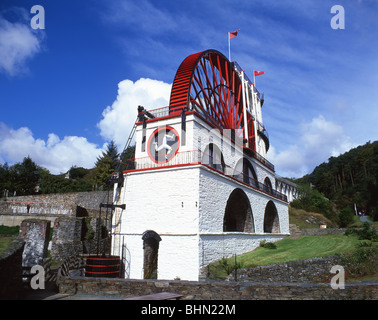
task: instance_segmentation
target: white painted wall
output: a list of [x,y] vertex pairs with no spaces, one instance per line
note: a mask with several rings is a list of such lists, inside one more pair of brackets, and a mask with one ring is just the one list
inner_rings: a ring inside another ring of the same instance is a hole
[[[113,254],[120,254],[122,240],[126,244],[129,258],[129,278],[143,279],[143,233],[149,230],[155,231],[162,239],[159,244],[158,263],[158,279],[167,279],[198,280],[200,268],[215,260],[250,251],[257,247],[261,240],[276,241],[289,234],[288,204],[271,196],[236,181],[202,165],[190,165],[190,166],[152,169],[141,171],[127,172],[125,184],[121,191],[119,204],[126,204],[126,210],[117,210],[113,221],[114,231],[119,234],[112,243]],[[217,144],[222,152],[226,164],[233,170],[236,164],[243,156],[243,151],[237,148],[233,149],[229,141],[221,138],[219,131],[213,130],[203,121],[193,115],[188,115],[186,125],[186,146],[180,146],[179,152],[195,150],[200,149],[202,154],[210,142]],[[228,198],[235,188],[241,188],[247,195],[251,205],[254,221],[255,233],[223,232],[223,219]],[[277,209],[281,234],[263,234],[264,209],[269,201],[273,201]],[[147,124],[146,142],[157,127],[163,125],[171,125],[181,136],[181,117],[160,121],[154,121]],[[274,172],[256,160],[250,159],[260,182],[264,182],[265,177],[269,177],[274,190],[275,180]],[[139,126],[136,132],[136,158],[148,158],[147,152],[142,152],[140,145],[143,129]],[[174,157],[169,164],[177,164]]]
[[[163,279],[172,279],[176,277],[187,280],[197,279],[198,268],[198,173],[198,166],[180,168],[162,169],[130,173],[127,176],[127,181],[125,191],[121,193],[121,202],[127,205],[120,218],[120,236],[113,244],[113,254],[118,254],[122,240],[122,236],[127,247],[130,252],[130,278],[143,278],[143,243],[142,236],[145,231],[150,230],[155,231],[162,239],[159,244],[158,263],[158,278]],[[118,223],[116,214],[113,224]]]

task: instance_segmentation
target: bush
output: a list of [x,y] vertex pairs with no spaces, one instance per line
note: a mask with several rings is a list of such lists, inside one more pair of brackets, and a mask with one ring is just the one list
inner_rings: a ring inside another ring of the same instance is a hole
[[228,259],[223,257],[218,263],[219,265],[227,274],[228,275],[233,271],[236,269],[240,269],[244,266],[242,266],[242,263],[238,262],[232,262],[231,259]]
[[275,243],[271,242],[267,242],[266,240],[262,240],[260,243],[260,247],[263,247],[269,249],[277,249],[277,247]]
[[365,242],[357,245],[356,250],[353,250],[350,252],[345,253],[340,256],[342,259],[342,265],[346,266],[345,272],[353,275],[353,278],[357,278],[370,275],[375,275],[376,273],[377,249],[370,244]]
[[347,228],[344,234],[347,236],[357,234],[357,230],[354,228]]
[[359,238],[359,240],[375,240],[376,238],[376,232],[374,228],[370,226],[371,225],[367,222],[365,222],[362,229],[358,232]]
[[339,216],[339,224],[342,228],[346,227],[354,222],[354,214],[352,209],[348,207],[346,207],[340,211]]

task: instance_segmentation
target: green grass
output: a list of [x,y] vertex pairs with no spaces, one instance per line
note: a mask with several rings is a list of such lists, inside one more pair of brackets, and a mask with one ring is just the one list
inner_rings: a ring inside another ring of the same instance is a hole
[[15,226],[11,227],[2,225],[0,225],[0,235],[18,235],[19,233],[19,226]]
[[19,226],[10,227],[2,225],[0,225],[0,235],[3,235],[1,236],[0,237],[0,254],[7,248],[10,243],[14,238],[10,236],[13,236],[18,235],[19,231]]
[[[243,268],[252,267],[296,260],[308,259],[310,258],[328,256],[345,253],[355,250],[359,243],[363,242],[355,235],[347,236],[343,234],[336,234],[338,235],[318,236],[305,236],[295,239],[289,237],[275,243],[277,248],[275,249],[270,249],[259,247],[253,251],[237,256],[237,263]],[[210,266],[210,271],[215,278],[225,278],[227,275],[225,271],[220,267],[217,261]],[[229,264],[234,264],[234,258],[227,259]],[[377,243],[375,242],[374,246],[377,247]]]
[[289,237],[280,241],[276,242],[277,249],[271,249],[259,248],[249,253],[244,254],[238,257],[238,262],[241,262],[245,267],[265,265],[275,263],[306,259],[314,257],[320,257],[343,253],[355,249],[356,245],[360,242],[356,236],[346,236],[342,234],[336,234],[338,235],[320,236],[303,236],[297,239],[292,239]]
[[4,253],[3,252],[8,246],[14,238],[10,236],[5,236],[7,237],[0,237],[0,254]]

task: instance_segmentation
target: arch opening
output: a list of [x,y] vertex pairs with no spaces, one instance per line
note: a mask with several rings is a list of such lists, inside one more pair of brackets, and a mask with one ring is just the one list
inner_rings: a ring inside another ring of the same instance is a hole
[[264,188],[263,186],[264,191],[269,192],[267,193],[272,194],[273,189],[272,186],[271,179],[270,181],[269,177],[266,177],[264,180]]
[[244,157],[240,159],[235,167],[234,173],[234,177],[241,181],[242,181],[252,186],[257,187],[258,187],[258,182],[256,173],[252,165],[248,159]]
[[280,229],[278,213],[275,204],[271,201],[269,201],[266,206],[265,210],[264,219],[264,233],[280,233]]
[[160,236],[156,232],[149,230],[144,233],[142,237],[143,243],[144,260],[143,265],[144,275],[144,279],[157,279],[158,269],[158,257],[159,243],[161,240]]
[[231,193],[227,202],[224,216],[223,227],[223,232],[241,232],[254,233],[255,231],[252,211],[249,200],[247,196],[243,190],[237,188]]
[[213,143],[210,143],[205,149],[202,161],[202,163],[206,164],[215,169],[224,173],[225,171],[225,164],[223,155],[221,151],[217,145]]

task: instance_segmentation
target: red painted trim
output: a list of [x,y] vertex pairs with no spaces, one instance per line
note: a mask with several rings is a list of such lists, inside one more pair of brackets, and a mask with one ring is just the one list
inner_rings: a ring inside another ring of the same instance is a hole
[[163,166],[159,167],[144,168],[138,169],[126,170],[122,172],[124,173],[130,173],[146,171],[152,170],[163,169],[167,169],[179,167],[192,166],[201,164],[201,162],[191,162],[193,163],[180,164]]

